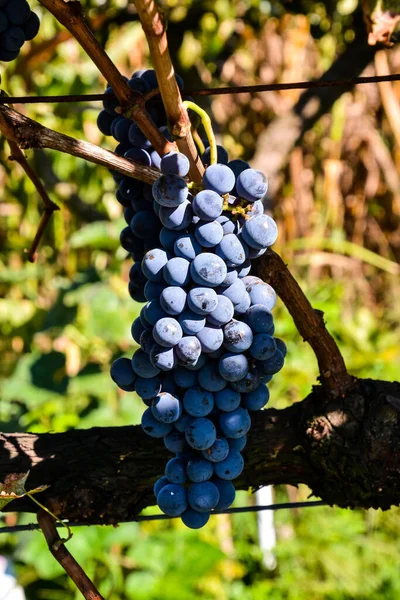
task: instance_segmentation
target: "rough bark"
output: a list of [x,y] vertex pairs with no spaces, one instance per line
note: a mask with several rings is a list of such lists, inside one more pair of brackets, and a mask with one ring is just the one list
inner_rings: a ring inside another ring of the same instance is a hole
[[[315,494],[328,503],[343,507],[386,508],[400,504],[400,383],[366,380],[360,380],[343,398],[334,398],[321,387],[316,387],[306,399],[283,410],[269,409],[253,415],[253,424],[244,454],[246,467],[237,484],[243,489],[271,484],[307,484]],[[30,471],[27,490],[42,485],[50,485],[48,489],[40,494],[40,500],[60,516],[71,520],[92,523],[114,523],[135,519],[142,508],[155,504],[151,486],[162,473],[169,455],[161,441],[148,438],[138,426],[115,428],[97,428],[53,434],[38,434],[18,433],[0,435],[0,481],[4,481],[7,474]],[[35,506],[26,498],[11,502],[6,509],[12,511],[35,511]]]

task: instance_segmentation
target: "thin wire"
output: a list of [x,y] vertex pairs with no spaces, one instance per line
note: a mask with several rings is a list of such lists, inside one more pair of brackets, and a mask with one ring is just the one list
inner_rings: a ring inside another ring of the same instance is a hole
[[[328,504],[320,500],[316,501],[293,502],[265,505],[237,507],[221,511],[214,511],[210,514],[233,514],[250,512],[248,513],[270,510],[275,511],[285,509],[302,508],[306,508],[322,506],[328,506]],[[0,534],[39,530],[40,528],[38,524],[33,523],[25,525],[10,526],[0,527]],[[171,517],[167,515],[157,514],[152,515],[142,515],[137,517],[137,519],[129,521],[121,521],[120,524],[125,523],[129,523],[149,521],[168,520],[179,517]],[[72,523],[68,522],[69,527],[74,528],[72,527],[94,526],[92,525],[104,526],[100,524],[90,524],[84,522]],[[64,527],[63,523],[56,523],[56,527]]]
[[[305,89],[332,87],[351,87],[355,85],[372,83],[400,81],[400,74],[390,74],[390,75],[359,77],[335,80],[323,79],[312,81],[295,82],[289,83],[266,84],[247,86],[225,87],[185,90],[185,94],[193,96],[203,96],[248,93],[252,94],[260,92]],[[10,96],[0,95],[0,104],[5,104],[9,103],[16,104],[45,103],[70,103],[79,102],[100,101],[114,97],[113,94],[107,94],[100,93],[96,94],[70,95],[48,96]]]

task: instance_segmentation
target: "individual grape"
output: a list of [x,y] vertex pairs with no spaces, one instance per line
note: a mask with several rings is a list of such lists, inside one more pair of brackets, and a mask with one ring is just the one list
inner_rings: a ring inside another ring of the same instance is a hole
[[125,391],[134,391],[135,387],[135,382],[137,378],[135,373],[132,368],[132,362],[127,358],[122,357],[115,360],[112,364],[110,368],[110,374],[113,381],[117,384],[119,388]]
[[233,320],[224,327],[224,347],[231,352],[241,353],[250,348],[253,340],[253,334],[251,328],[244,322]]
[[227,266],[237,266],[242,265],[245,261],[247,256],[247,252],[246,247],[239,239],[234,233],[230,234],[224,235],[220,243],[216,247],[216,254],[222,258],[227,264]]
[[184,452],[187,447],[186,439],[184,434],[178,431],[172,431],[164,437],[164,444],[167,449],[171,452],[175,454],[179,453]]
[[246,287],[246,288],[250,296],[252,305],[260,304],[263,305],[270,311],[273,309],[276,303],[276,292],[269,284],[265,283],[261,280],[251,284]]
[[222,377],[228,381],[238,381],[246,376],[249,367],[247,358],[244,354],[227,353],[222,356],[219,362],[219,371]]
[[[221,293],[231,301],[234,306],[244,300],[246,292],[246,288],[242,280],[236,278],[234,282],[230,286],[223,289]],[[236,276],[237,278],[237,273]]]
[[231,387],[240,393],[250,392],[254,390],[259,386],[260,382],[260,377],[259,370],[251,365],[251,368],[244,378],[240,380],[235,382],[231,382]]
[[186,303],[187,296],[185,291],[181,288],[177,286],[170,286],[165,288],[162,292],[160,296],[160,303],[163,309],[170,315],[176,316],[182,313],[185,307]]
[[168,461],[165,470],[165,474],[168,479],[171,483],[181,484],[185,483],[187,478],[186,469],[186,461],[181,458],[173,458]]
[[179,342],[182,337],[183,333],[181,327],[178,322],[174,319],[170,317],[166,317],[159,320],[155,325],[153,329],[153,335],[155,342],[164,347],[169,348],[175,346]]
[[27,21],[31,13],[30,6],[26,0],[14,0],[7,2],[3,9],[10,23],[14,25],[21,25]]
[[161,489],[157,496],[157,503],[161,511],[169,516],[173,517],[181,515],[184,513],[187,508],[187,492],[183,486],[171,483],[171,484],[167,485]]
[[155,249],[148,251],[143,258],[141,265],[142,270],[144,275],[151,281],[160,283],[164,281],[163,272],[163,267],[167,264],[168,260],[168,256],[165,250],[159,248],[155,248]]
[[22,25],[26,41],[29,41],[35,38],[39,31],[40,25],[40,20],[36,13],[31,11],[28,18]]
[[188,444],[196,450],[205,450],[213,444],[216,438],[216,430],[214,424],[209,419],[202,417],[198,418],[194,418],[185,431],[185,437]]
[[246,217],[249,218],[253,216],[261,215],[264,214],[264,205],[262,201],[258,200],[251,204],[250,210],[249,208],[246,212]]
[[279,338],[275,338],[274,337],[277,348],[281,353],[284,359],[286,356],[287,352],[287,348],[285,343]]
[[214,398],[212,393],[205,390],[198,386],[187,389],[183,397],[183,407],[188,414],[194,417],[204,417],[210,413],[214,407]]
[[[147,320],[145,316],[145,307],[142,307],[139,317],[142,324],[145,329],[147,329],[151,328],[151,326],[149,322]],[[139,342],[140,344],[140,339]]]
[[144,315],[147,321],[150,325],[154,326],[159,319],[164,318],[168,316],[163,309],[162,309],[158,298],[150,301],[145,305],[144,310]]
[[206,321],[205,317],[195,313],[187,309],[177,317],[177,319],[181,326],[183,331],[186,335],[195,335],[201,331],[205,325]]
[[197,385],[197,373],[189,370],[184,367],[177,367],[173,372],[173,376],[174,380],[178,386],[185,389],[190,388]]
[[152,167],[157,169],[160,170],[161,164],[161,157],[156,150],[152,150],[150,154],[151,160],[151,165]]
[[277,347],[276,343],[273,337],[265,333],[261,333],[254,336],[252,344],[249,350],[250,355],[254,358],[262,361],[266,360],[270,358],[275,354]]
[[218,301],[218,297],[214,290],[206,287],[196,287],[189,291],[187,298],[188,304],[189,309],[198,314],[202,315],[206,315],[212,312],[217,307]]
[[129,273],[129,280],[133,285],[134,287],[139,288],[143,287],[146,281],[146,277],[144,275],[142,271],[139,263],[134,263],[131,267]]
[[160,393],[161,389],[161,380],[159,376],[151,378],[147,378],[137,377],[135,384],[135,390],[139,397],[145,400],[149,400],[154,398]]
[[209,519],[210,514],[206,512],[199,512],[189,507],[181,516],[182,522],[188,527],[192,529],[199,529],[206,525]]
[[128,287],[128,291],[132,299],[136,302],[142,303],[146,301],[146,299],[144,295],[143,288],[138,288],[134,286],[133,286],[131,282],[129,282]]
[[241,394],[229,387],[225,387],[225,388],[215,393],[215,406],[220,410],[226,412],[230,412],[238,408],[241,402]]
[[164,174],[155,181],[152,190],[154,199],[163,207],[173,208],[183,204],[187,200],[188,194],[188,188],[184,179],[178,175],[174,174]]
[[211,325],[207,325],[197,334],[197,338],[201,345],[202,352],[207,353],[211,353],[217,350],[221,347],[224,339],[223,333],[220,327]]
[[[125,222],[129,225],[135,213],[132,208],[128,206],[124,208],[124,216]],[[142,241],[141,239],[140,242]]]
[[0,47],[0,61],[5,61],[9,62],[14,60],[18,57],[19,53],[19,50],[13,51],[9,51]]
[[262,172],[254,169],[249,168],[241,172],[238,176],[236,182],[236,186],[237,194],[250,202],[254,202],[263,198],[267,192],[268,186],[268,180]]
[[172,348],[166,348],[154,343],[150,351],[150,360],[153,365],[154,366],[162,371],[169,371],[175,368],[176,363],[176,359],[175,354]]
[[193,279],[197,284],[212,287],[220,285],[225,278],[227,273],[227,268],[222,259],[214,254],[207,252],[197,255],[190,265],[190,273]]
[[203,177],[203,188],[212,190],[221,195],[228,193],[232,190],[235,184],[235,176],[228,166],[217,163],[210,166],[205,170]]
[[[143,148],[147,150],[151,147],[151,144],[139,127],[136,123],[132,123],[132,121],[129,121],[130,124],[128,128],[127,134],[127,140],[133,147],[138,148]],[[151,152],[150,157],[151,159]]]
[[202,483],[192,483],[188,489],[188,503],[192,509],[202,513],[203,512],[207,513],[217,505],[219,500],[219,492],[217,487],[210,481],[207,481]]
[[215,508],[217,510],[225,510],[229,508],[234,501],[236,493],[233,484],[229,481],[221,479],[216,477],[213,480],[214,485],[217,487],[220,495],[219,500]]
[[156,481],[153,487],[153,492],[156,497],[157,495],[162,488],[171,483],[166,476],[163,476]]
[[[162,245],[166,250],[172,252],[174,249],[175,241],[183,234],[179,231],[174,231],[167,228],[163,227],[159,234],[159,239]],[[185,258],[187,257],[182,257]]]
[[[249,308],[246,314],[246,322],[251,328],[255,334],[262,333],[266,333],[270,331],[273,326],[273,318],[271,313],[269,309],[263,304],[255,304]],[[257,294],[259,293],[257,290]]]
[[218,304],[214,311],[208,315],[207,319],[210,324],[220,326],[225,324],[229,322],[233,318],[234,312],[234,308],[232,302],[227,297],[222,295],[218,295]]
[[[217,162],[221,164],[227,164],[229,159],[228,154],[228,153],[224,147],[220,145],[217,145]],[[202,162],[206,165],[210,165],[210,157],[211,151],[209,146],[203,153],[202,156]]]
[[154,399],[151,406],[151,410],[154,418],[163,423],[173,423],[182,415],[182,405],[178,398],[166,392],[160,392]]
[[246,445],[247,441],[247,436],[245,435],[238,438],[228,438],[228,442],[230,449],[240,452],[243,450]]
[[[150,210],[148,203],[145,199],[141,197],[142,198],[136,198],[131,200],[131,205],[136,214],[138,212]],[[158,242],[157,245],[158,247]]]
[[269,375],[273,375],[280,371],[284,364],[284,358],[281,352],[277,349],[275,353],[272,357],[267,360],[258,362],[260,369],[263,374]]
[[196,456],[188,461],[187,466],[187,475],[190,481],[197,483],[201,483],[206,481],[210,479],[214,472],[214,468],[212,463],[205,459],[200,456]]
[[251,218],[245,221],[241,232],[244,240],[250,247],[259,250],[273,245],[277,238],[278,233],[276,224],[274,220],[266,214],[262,214]]
[[169,229],[174,230],[184,230],[190,225],[192,217],[192,212],[191,203],[187,200],[183,202],[183,203],[176,207],[171,207],[171,208],[162,206],[159,215],[161,221],[164,226]]
[[257,411],[264,407],[267,403],[269,399],[269,391],[266,385],[260,384],[254,391],[247,393],[243,395],[242,405],[245,409],[253,411]]
[[155,376],[159,374],[160,370],[151,364],[149,356],[139,348],[135,353],[132,358],[132,367],[134,371],[138,376],[146,378],[150,378]]
[[196,337],[192,336],[186,336],[179,341],[175,347],[175,351],[177,358],[181,365],[185,366],[190,365],[194,365],[198,360],[200,356],[202,348],[200,342]]
[[174,257],[169,260],[165,265],[163,269],[163,275],[165,280],[169,285],[174,286],[184,286],[189,283],[190,279],[189,269],[190,265],[189,261],[183,258],[179,257]]
[[142,333],[146,328],[142,323],[140,319],[141,318],[137,318],[132,322],[131,333],[132,337],[137,344],[140,344],[140,337]]
[[173,248],[176,256],[181,257],[191,262],[197,255],[201,253],[202,249],[201,245],[197,241],[193,234],[183,234],[179,233],[179,234],[175,241]]
[[[111,125],[114,119],[114,116],[110,114],[105,110],[102,110],[99,114],[97,118],[97,126],[98,128],[104,135],[109,136],[111,135]],[[1,18],[0,20],[0,31],[1,29]],[[31,13],[34,14],[36,13]]]
[[150,280],[148,281],[147,281],[144,287],[144,293],[148,301],[157,300],[158,300],[164,288],[166,287],[164,283],[160,282],[154,282]]
[[221,215],[223,208],[223,199],[219,194],[211,190],[202,190],[194,198],[192,204],[193,212],[204,221],[213,221]]
[[249,431],[251,424],[251,420],[247,410],[239,406],[237,409],[229,412],[223,412],[219,418],[219,426],[222,432],[226,437],[235,438],[245,435]]
[[130,224],[130,227],[135,237],[140,239],[144,239],[149,238],[158,233],[160,229],[160,225],[157,217],[153,211],[147,210],[143,210],[136,214],[133,218]]
[[103,103],[103,108],[108,112],[115,117],[117,117],[118,116],[115,110],[119,105],[119,102],[115,96],[113,90],[109,87],[108,86],[104,93],[107,96],[112,96],[109,98],[104,98]]
[[201,246],[205,248],[211,248],[215,246],[220,243],[223,237],[223,230],[221,225],[216,221],[205,222],[200,220],[196,227],[195,231],[195,235],[196,239]]
[[164,175],[172,174],[184,177],[189,173],[190,163],[187,157],[183,154],[179,152],[171,151],[162,157],[161,164],[161,170]]
[[142,416],[141,423],[142,428],[147,435],[154,438],[161,438],[167,436],[171,431],[173,426],[171,424],[163,423],[155,419],[150,408],[145,410]]
[[226,380],[220,375],[217,364],[209,361],[199,370],[198,377],[198,381],[201,386],[206,390],[212,392],[217,392],[225,388],[227,384]]
[[115,124],[113,130],[113,135],[117,141],[124,144],[128,144],[129,140],[128,136],[131,125],[131,120],[124,117],[120,117],[122,118],[115,119]]
[[206,450],[205,449],[202,453],[205,458],[213,463],[222,461],[226,458],[229,452],[229,444],[225,438],[217,438],[212,446]]
[[251,304],[251,300],[249,294],[246,292],[241,302],[238,303],[234,305],[235,312],[235,316],[238,318],[244,317],[246,314]]
[[131,201],[142,197],[143,190],[143,186],[142,182],[133,179],[128,177],[123,177],[118,185],[118,189],[122,196],[128,200]]
[[240,453],[234,450],[230,450],[229,455],[222,461],[214,464],[215,474],[221,479],[229,481],[235,479],[240,475],[243,470],[244,466],[244,462],[243,458]]

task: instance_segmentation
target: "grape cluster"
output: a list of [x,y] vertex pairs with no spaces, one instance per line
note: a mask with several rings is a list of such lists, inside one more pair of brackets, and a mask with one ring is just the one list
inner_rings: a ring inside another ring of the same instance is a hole
[[[235,497],[233,482],[242,472],[244,464],[242,454],[251,422],[251,414],[265,406],[269,398],[267,383],[282,368],[286,351],[285,343],[274,337],[272,310],[277,299],[273,288],[250,273],[252,259],[261,256],[277,237],[277,228],[273,219],[263,213],[262,199],[268,189],[265,177],[242,160],[229,160],[225,149],[218,145],[217,162],[206,168],[201,186],[188,185],[189,160],[177,151],[160,158],[143,136],[134,137],[139,130],[135,123],[117,115],[114,98],[109,106],[107,101],[97,121],[102,132],[114,134],[121,147],[119,152],[160,169],[160,177],[151,187],[126,177],[114,176],[119,183],[117,197],[123,205],[128,226],[121,232],[121,244],[133,257],[129,286],[131,298],[146,303],[132,326],[132,338],[140,346],[131,359],[119,358],[111,365],[111,376],[121,389],[136,392],[147,407],[142,418],[142,427],[149,436],[163,439],[167,449],[175,455],[166,465],[165,474],[153,486],[159,508],[169,516],[180,516],[187,527],[200,528],[208,521],[211,509],[224,510],[231,505]],[[153,70],[136,73],[130,81],[132,86],[157,85]],[[166,132],[158,106],[150,106],[160,127]],[[205,164],[210,164],[210,149],[206,148],[202,157]],[[128,131],[127,141],[121,134],[121,129]]]
[[0,61],[11,61],[16,59],[25,41],[31,40],[38,34],[40,23],[39,17],[31,10],[27,0],[0,0]]

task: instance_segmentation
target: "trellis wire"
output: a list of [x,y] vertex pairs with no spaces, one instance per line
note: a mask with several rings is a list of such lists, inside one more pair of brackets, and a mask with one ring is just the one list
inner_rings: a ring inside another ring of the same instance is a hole
[[[212,511],[211,515],[224,514],[233,514],[258,512],[268,510],[275,511],[285,509],[306,508],[322,506],[330,506],[322,500],[316,501],[311,501],[293,502],[265,505],[237,507],[221,511]],[[0,534],[39,530],[39,524],[31,523],[32,524],[0,527]],[[122,521],[118,524],[150,521],[167,520],[178,518],[179,517],[171,517],[167,515],[158,514],[152,515],[144,515],[138,516],[136,520],[128,521]],[[83,522],[73,523],[67,522],[69,527],[98,526],[105,526],[100,524],[92,524]],[[63,527],[63,523],[56,523],[56,527]]]
[[[185,94],[196,96],[223,95],[229,94],[252,93],[275,91],[318,88],[331,87],[350,87],[354,85],[373,83],[400,81],[400,74],[390,74],[390,75],[359,77],[335,80],[323,79],[312,81],[308,81],[287,83],[265,84],[246,86],[207,88],[202,89],[184,90]],[[34,97],[22,96],[12,96],[0,95],[0,104],[5,104],[12,103],[19,104],[42,103],[61,103],[76,102],[101,101],[106,98],[110,99],[114,95],[99,93],[97,94],[69,95],[51,96],[38,96]]]

